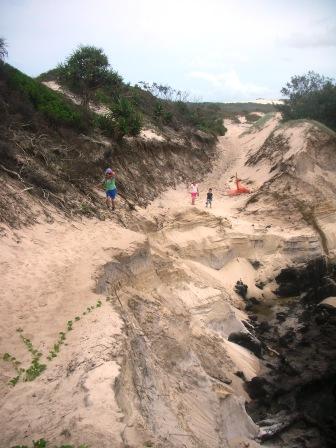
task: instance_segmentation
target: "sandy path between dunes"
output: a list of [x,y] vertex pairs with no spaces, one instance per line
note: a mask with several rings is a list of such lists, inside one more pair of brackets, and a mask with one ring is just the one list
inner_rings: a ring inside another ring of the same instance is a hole
[[[227,196],[227,190],[235,188],[234,177],[237,173],[243,184],[247,186],[253,191],[257,190],[270,176],[270,165],[266,163],[260,164],[257,169],[244,165],[250,154],[259,149],[266,139],[278,124],[280,118],[278,114],[274,114],[262,128],[250,133],[246,132],[250,129],[251,125],[245,123],[225,122],[228,131],[225,136],[218,139],[218,157],[214,162],[212,171],[205,179],[194,179],[198,182],[200,195],[196,202],[195,207],[201,210],[206,210],[214,215],[227,218],[233,222],[235,231],[240,231],[250,233],[254,231],[251,220],[247,221],[238,216],[240,208],[246,203],[247,195],[232,197]],[[172,214],[190,203],[189,187],[181,185],[174,190],[170,190],[164,193],[152,203],[144,213],[154,216],[162,213],[162,207]],[[213,189],[214,200],[212,209],[205,209],[206,195],[209,188]]]
[[[247,440],[257,434],[257,429],[245,412],[243,402],[247,397],[241,380],[234,373],[240,369],[249,380],[259,371],[259,360],[247,349],[226,340],[230,332],[244,330],[245,313],[233,307],[241,305],[241,300],[233,291],[234,283],[240,278],[249,285],[250,291],[256,296],[261,293],[255,286],[255,272],[249,260],[256,254],[264,257],[265,265],[271,272],[273,268],[267,257],[276,251],[284,232],[274,224],[271,237],[265,234],[266,221],[257,222],[239,212],[248,197],[227,197],[226,190],[234,187],[232,176],[236,174],[254,190],[269,178],[269,166],[266,161],[256,169],[244,166],[248,155],[258,149],[279,121],[275,115],[262,129],[244,134],[250,125],[229,123],[227,136],[219,138],[218,155],[212,172],[204,179],[199,179],[200,196],[195,207],[191,207],[188,189],[183,185],[166,192],[146,209],[138,211],[137,219],[143,218],[143,225],[151,229],[147,235],[122,228],[115,223],[90,220],[71,222],[59,219],[53,224],[40,224],[9,235],[1,240],[0,263],[1,276],[0,307],[0,353],[11,353],[27,367],[31,356],[20,339],[19,327],[43,355],[42,361],[48,364],[46,372],[30,383],[19,382],[14,388],[8,388],[8,380],[15,374],[9,362],[0,361],[0,418],[4,431],[0,448],[31,442],[42,437],[71,444],[88,444],[91,448],[131,446],[135,448],[145,445],[139,434],[162,437],[166,434],[173,447],[211,447],[214,441],[227,423],[220,446],[240,447],[257,445]],[[128,255],[132,261],[136,279],[135,283],[126,285],[121,301],[128,310],[127,319],[106,301],[106,296],[95,293],[97,280],[104,277],[104,265],[113,262],[119,263],[120,256],[127,260]],[[45,359],[61,331],[65,331],[69,320],[74,321],[74,330],[67,333],[66,345],[50,363]],[[132,339],[128,322],[134,323],[134,340],[140,348],[138,352],[132,348],[124,356],[125,339]],[[148,391],[139,402],[139,390],[132,396],[135,377]],[[213,209],[205,209],[205,197],[209,186],[214,190]],[[193,435],[180,441],[171,441],[172,434],[179,438],[182,422],[184,431],[192,431]],[[214,378],[223,368],[231,383],[221,384]],[[124,383],[124,390],[116,400],[116,383]],[[138,248],[151,248],[138,257],[134,255]],[[164,226],[153,233],[154,224],[162,222]],[[123,393],[123,410],[118,406]],[[102,301],[102,307],[94,308],[98,300]],[[221,399],[229,395],[228,405]],[[205,415],[198,421],[201,408]],[[187,412],[181,412],[184,400]],[[191,340],[196,348],[188,347]],[[176,366],[168,373],[169,365]],[[279,256],[278,266],[284,262]],[[82,315],[92,305],[90,312]]]

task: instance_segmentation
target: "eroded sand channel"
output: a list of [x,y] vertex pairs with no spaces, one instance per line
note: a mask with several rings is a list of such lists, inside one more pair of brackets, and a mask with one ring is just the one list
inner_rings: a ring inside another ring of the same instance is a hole
[[[18,381],[13,389],[6,384],[16,374],[11,363],[1,362],[2,399],[0,417],[4,429],[0,446],[8,447],[42,437],[54,443],[87,444],[93,448],[150,446],[161,447],[257,447],[258,427],[245,411],[245,404],[250,400],[244,384],[260,373],[263,364],[250,350],[229,340],[231,333],[250,334],[250,329],[243,299],[233,290],[238,279],[247,284],[249,295],[261,300],[273,298],[274,278],[286,264],[296,264],[323,254],[320,238],[310,225],[274,214],[274,207],[266,202],[258,206],[269,206],[271,213],[258,216],[254,208],[245,210],[246,198],[227,198],[223,192],[232,175],[239,167],[255,188],[268,180],[270,166],[263,162],[258,169],[244,166],[250,151],[258,149],[277,124],[274,118],[254,137],[248,134],[244,140],[238,140],[243,128],[233,124],[229,133],[220,143],[221,150],[216,168],[200,186],[201,198],[210,186],[218,188],[213,210],[205,210],[203,201],[191,208],[186,186],[165,193],[147,209],[134,214],[129,231],[109,222],[87,221],[73,225],[65,222],[29,229],[5,239],[2,253],[2,311],[1,350],[14,355],[26,368],[32,356],[20,338],[21,333],[33,343],[47,367],[33,382]],[[66,341],[51,360],[46,359],[58,339],[60,332],[66,332]],[[67,332],[71,320],[73,329]]]

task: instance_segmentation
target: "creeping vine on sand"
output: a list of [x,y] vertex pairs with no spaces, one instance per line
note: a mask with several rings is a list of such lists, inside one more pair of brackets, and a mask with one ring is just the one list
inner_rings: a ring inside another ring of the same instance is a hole
[[[22,362],[16,359],[16,357],[7,352],[2,357],[3,361],[10,363],[17,374],[9,382],[10,385],[15,386],[20,380],[25,381],[32,381],[40,375],[47,368],[47,364],[40,363],[43,354],[34,347],[30,339],[29,339],[22,334],[23,329],[19,327],[16,331],[20,334],[20,338],[31,355],[31,365],[26,369],[21,367]],[[65,342],[67,333],[73,330],[73,325],[81,319],[78,315],[72,320],[67,321],[66,330],[59,332],[58,338],[51,348],[47,357],[46,357],[49,362],[56,358],[60,351],[61,347]],[[95,305],[92,305],[85,310],[81,315],[85,316],[96,308],[100,308],[102,305],[102,301],[98,300]],[[32,445],[37,448],[46,446],[47,445]],[[69,446],[63,446],[66,448],[72,448]],[[111,299],[106,298],[106,302]]]
[[[33,444],[31,448],[46,448],[48,445],[49,447],[49,443],[43,439],[39,439],[38,441],[34,441],[32,442]],[[54,448],[77,448],[73,445],[62,445],[58,447],[55,446]],[[12,448],[30,448],[26,445],[15,445],[17,446],[13,446]],[[81,444],[83,445],[78,446],[78,448],[90,448],[86,445],[85,445]]]

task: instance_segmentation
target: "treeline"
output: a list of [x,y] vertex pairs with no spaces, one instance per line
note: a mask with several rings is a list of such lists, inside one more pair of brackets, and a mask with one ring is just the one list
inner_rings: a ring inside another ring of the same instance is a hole
[[287,97],[283,105],[278,105],[277,107],[285,121],[295,119],[312,119],[322,123],[336,131],[336,85],[335,80],[323,76],[310,70],[307,74],[293,77],[280,92]]

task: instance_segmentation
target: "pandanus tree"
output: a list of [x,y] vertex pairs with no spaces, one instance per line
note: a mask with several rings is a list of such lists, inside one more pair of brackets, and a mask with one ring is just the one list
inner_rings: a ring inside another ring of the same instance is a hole
[[97,89],[106,85],[120,84],[122,80],[120,76],[110,68],[108,59],[102,49],[91,46],[80,46],[66,59],[65,63],[58,65],[58,72],[59,80],[69,86],[71,90],[78,92],[82,99],[83,106],[87,109],[89,108],[89,103],[92,98],[93,94]]
[[7,45],[7,44],[4,38],[0,37],[0,61],[2,61],[8,56]]

